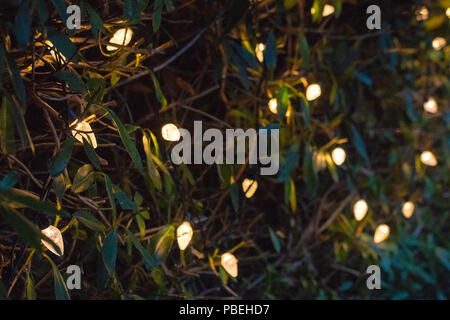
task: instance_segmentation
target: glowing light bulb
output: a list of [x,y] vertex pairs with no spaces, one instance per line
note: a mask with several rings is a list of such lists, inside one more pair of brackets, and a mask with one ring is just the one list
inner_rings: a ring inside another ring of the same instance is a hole
[[386,238],[387,239],[390,233],[390,229],[388,225],[384,224],[380,224],[376,229],[374,236],[374,242],[378,244],[379,243],[383,242]]
[[404,203],[402,207],[402,212],[405,218],[410,218],[413,214],[415,207],[413,202],[412,201],[408,201]]
[[233,277],[237,277],[238,273],[238,264],[237,266],[238,261],[234,255],[228,252],[221,255],[221,264],[225,271]]
[[177,240],[180,250],[185,250],[188,245],[190,242],[193,236],[193,230],[190,223],[186,221],[185,220],[177,229]]
[[244,193],[247,198],[251,198],[253,196],[257,189],[258,185],[257,181],[245,178],[242,183],[242,188]]
[[437,164],[437,160],[433,153],[429,151],[424,151],[420,156],[420,161],[424,164],[428,166],[436,166]]
[[47,40],[46,39],[45,43],[49,48],[50,46],[50,53],[52,57],[55,61],[60,61],[64,63],[68,62],[67,61],[67,58],[60,52],[58,51],[51,41]]
[[423,105],[424,110],[430,113],[436,113],[438,110],[438,106],[436,100],[434,98],[430,97]]
[[446,14],[449,19],[450,17],[450,8],[449,6],[446,10]]
[[169,124],[165,124],[162,128],[162,136],[165,140],[170,141],[176,141],[180,140],[180,133],[176,125],[175,125],[171,123],[167,123]]
[[264,59],[264,55],[263,52],[265,49],[265,45],[262,43],[258,43],[255,49],[256,56],[258,60],[258,61],[262,63]]
[[75,125],[71,132],[74,137],[80,142],[83,143],[83,138],[88,142],[89,142],[94,149],[97,148],[97,143],[96,138],[89,123],[85,121],[80,121],[76,120],[70,124],[70,128],[71,127]]
[[49,227],[43,230],[41,230],[42,234],[43,234],[53,241],[59,249],[61,253],[59,253],[55,250],[53,245],[50,243],[42,239],[42,243],[47,249],[53,253],[58,256],[62,256],[64,253],[64,245],[62,235],[59,229],[51,225]]
[[416,11],[416,17],[417,21],[422,21],[428,19],[429,13],[429,9],[428,11],[427,7],[424,6],[419,8]]
[[[334,6],[327,4],[325,4],[324,8],[323,6],[322,16],[325,17],[334,13],[335,9],[334,10]],[[311,14],[314,15],[315,13],[315,9],[313,6],[311,9]]]
[[367,202],[365,200],[361,199],[355,203],[353,208],[354,214],[354,216],[357,221],[361,221],[365,216],[367,212],[368,208]]
[[339,166],[343,164],[346,158],[346,154],[345,150],[339,147],[336,147],[332,152],[332,158],[334,162],[337,166]]
[[115,32],[113,36],[110,40],[109,43],[113,44],[118,45],[118,46],[111,46],[109,45],[105,48],[109,51],[114,51],[120,48],[118,47],[119,46],[125,46],[129,44],[132,38],[133,33],[132,29],[128,28],[121,28]]
[[442,37],[437,37],[432,41],[432,45],[435,50],[440,50],[445,47],[447,43],[445,39]]
[[[270,98],[268,105],[269,109],[272,113],[277,114],[278,112],[277,104],[277,100],[276,98],[272,98],[271,100]],[[291,116],[290,115],[290,111],[291,110],[287,109],[285,115],[287,117]]]
[[311,101],[317,99],[321,94],[321,88],[319,84],[312,84],[308,86],[306,90],[306,97],[308,101]]

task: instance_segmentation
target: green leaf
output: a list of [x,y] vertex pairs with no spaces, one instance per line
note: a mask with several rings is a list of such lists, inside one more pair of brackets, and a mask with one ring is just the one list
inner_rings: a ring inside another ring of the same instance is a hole
[[10,224],[20,237],[32,247],[39,251],[41,250],[41,233],[39,229],[28,219],[23,215],[17,211],[13,209],[9,208],[5,206],[1,206],[2,210]]
[[269,232],[271,240],[275,250],[279,253],[281,250],[281,245],[278,237],[274,231],[269,226]]
[[276,40],[273,31],[271,31],[267,39],[266,43],[266,47],[263,53],[264,58],[264,62],[268,68],[275,68],[276,66],[277,61],[276,54],[277,56],[276,47]]
[[327,163],[327,167],[332,178],[335,182],[337,182],[339,181],[339,177],[336,166],[329,152],[326,152],[325,154]]
[[15,139],[15,131],[13,115],[11,111],[11,107],[6,96],[2,97],[2,105],[0,111],[0,141],[1,149],[4,154],[10,154],[14,155],[16,150]]
[[72,190],[74,193],[78,193],[82,192],[86,190],[91,186],[94,181],[95,176],[95,172],[93,169],[92,165],[89,164],[85,164],[77,170],[77,172],[73,180],[72,186]]
[[70,297],[66,284],[58,268],[48,256],[45,257],[48,259],[52,266],[54,278],[54,280],[55,296],[56,300],[71,300]]
[[119,202],[120,205],[123,210],[128,210],[137,211],[138,209],[136,205],[127,195],[124,191],[120,190],[119,191],[115,193],[115,196]]
[[154,4],[154,10],[153,14],[152,23],[153,33],[155,33],[159,30],[161,23],[161,18],[163,7],[163,1],[161,0],[156,0]]
[[14,27],[14,31],[15,37],[19,46],[22,46],[26,44],[30,38],[31,32],[30,5],[29,0],[23,0],[18,10],[17,14],[15,18]]
[[156,97],[157,99],[160,103],[163,108],[167,106],[167,101],[160,87],[160,85],[158,80],[155,75],[151,70],[150,73],[153,83],[155,90]]
[[16,103],[15,99],[8,96],[7,100],[10,107],[9,111],[10,110],[14,118],[15,124],[21,140],[22,145],[25,149],[28,145],[34,155],[35,150],[34,145],[29,132],[25,121],[23,109],[19,108],[17,103]]
[[295,212],[297,207],[296,190],[294,182],[291,178],[290,181],[290,189],[289,200],[292,212]]
[[280,119],[284,119],[287,109],[288,108],[290,99],[288,89],[285,85],[279,90],[277,97],[277,103],[278,105],[277,110],[277,114],[279,118]]
[[22,77],[18,68],[14,61],[8,53],[6,53],[7,63],[8,63],[9,71],[11,77],[12,83],[13,88],[20,102],[21,109],[20,111],[24,114],[25,114],[27,107],[27,103],[26,105],[27,99],[26,92]]
[[27,195],[9,191],[10,192],[4,192],[0,193],[0,196],[5,197],[4,202],[15,202],[20,204],[31,209],[35,210],[53,217],[60,215],[63,217],[70,217],[69,213],[64,210],[58,210],[56,206],[49,202],[40,201],[39,199]]
[[306,184],[307,188],[310,193],[314,193],[316,189],[318,183],[318,179],[317,174],[313,167],[313,159],[312,154],[308,145],[305,145],[305,154],[303,164],[303,170],[304,180]]
[[66,22],[68,18],[67,9],[67,7],[64,0],[52,0],[53,3],[60,17],[63,21],[64,22]]
[[100,162],[98,156],[95,151],[95,150],[89,142],[83,137],[83,146],[87,156],[88,156],[88,158],[92,164],[97,170],[101,170],[101,167]]
[[71,61],[76,62],[78,61],[77,50],[76,46],[72,42],[67,36],[53,28],[47,27],[47,37],[61,54],[67,59],[67,62]]
[[152,156],[151,147],[151,143],[149,138],[146,132],[144,132],[143,135],[142,139],[147,162],[147,171],[150,178],[153,183],[153,184],[158,190],[162,190],[162,186],[161,179],[159,172],[156,167],[153,161]]
[[136,217],[136,221],[138,225],[139,230],[142,238],[143,237],[145,236],[145,231],[146,227],[145,225],[145,221],[141,215],[140,217],[139,213]]
[[282,182],[286,181],[289,179],[292,172],[294,170],[298,163],[299,159],[299,152],[300,144],[298,143],[294,143],[296,144],[291,145],[288,150],[286,155],[285,160],[280,169],[280,172],[277,181]]
[[94,216],[89,212],[85,211],[79,211],[75,213],[74,214],[74,215],[77,219],[79,221],[84,225],[90,229],[95,231],[99,231],[100,232],[105,230],[105,225],[101,222]]
[[64,170],[66,168],[71,157],[74,143],[75,140],[74,137],[69,137],[61,144],[61,148],[59,152],[55,155],[52,165],[50,169],[50,172],[53,177],[56,177],[60,175]]
[[106,236],[103,240],[102,252],[102,256],[104,264],[108,273],[111,277],[115,275],[115,270],[117,255],[117,245],[118,247],[117,238],[117,230],[113,228]]
[[0,183],[0,191],[6,191],[8,190],[16,184],[18,180],[18,176],[17,175],[14,171],[9,171],[4,177]]
[[146,250],[134,235],[128,230],[126,230],[127,234],[129,238],[132,242],[133,244],[143,257],[145,262],[145,263],[147,269],[156,267],[158,266],[160,262]]
[[140,12],[138,2],[137,0],[126,0],[124,1],[123,14],[124,18],[133,24],[138,23],[140,20]]
[[353,142],[358,152],[362,157],[365,161],[368,166],[369,163],[369,159],[364,142],[362,138],[357,130],[355,126],[351,125],[351,129],[353,137]]
[[86,85],[76,73],[71,72],[63,70],[61,70],[56,73],[55,74],[56,78],[67,83],[72,90],[73,91],[77,93],[83,93],[87,91],[87,87]]
[[117,213],[115,202],[115,197],[112,188],[112,183],[110,177],[107,175],[105,175],[104,179],[109,201],[112,209],[113,215],[113,219],[115,220]]
[[172,225],[168,225],[153,236],[150,241],[150,251],[154,252],[154,254],[160,261],[164,261],[167,257],[172,247],[173,242],[175,237],[175,227]]
[[27,288],[26,286],[27,298],[29,300],[36,300],[36,294],[35,289],[34,282],[30,274],[31,273],[27,273]]
[[304,34],[302,34],[299,39],[300,52],[302,61],[302,67],[307,68],[309,64],[310,59],[309,50],[309,46],[306,38]]
[[87,3],[86,2],[87,11],[89,15],[90,18],[91,30],[96,40],[98,37],[98,32],[106,32],[106,30],[100,17],[99,16],[91,6]]

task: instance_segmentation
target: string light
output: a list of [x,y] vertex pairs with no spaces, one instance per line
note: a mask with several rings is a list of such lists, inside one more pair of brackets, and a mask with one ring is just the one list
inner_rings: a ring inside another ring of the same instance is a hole
[[424,6],[419,8],[416,11],[416,17],[417,21],[422,21],[428,19],[429,13],[429,11],[427,7]]
[[428,166],[436,166],[437,164],[437,160],[433,153],[429,151],[425,151],[421,153],[420,157],[420,161],[424,164]]
[[[270,98],[268,105],[269,109],[272,113],[277,114],[278,112],[277,104],[277,100],[276,98],[272,98],[271,100]],[[290,115],[290,111],[291,110],[287,109],[285,115],[287,117],[291,116]]]
[[354,214],[354,216],[357,221],[361,221],[365,216],[367,212],[368,208],[367,202],[365,200],[361,199],[355,203],[353,208]]
[[[327,4],[325,4],[325,5],[322,12],[322,16],[325,17],[334,13],[335,9],[334,10],[334,6]],[[315,9],[313,6],[311,9],[311,14],[314,15],[315,13]]]
[[337,166],[339,166],[343,164],[346,158],[346,154],[345,150],[339,147],[336,147],[332,152],[332,158],[334,162]]
[[58,253],[54,248],[52,244],[42,239],[42,243],[47,249],[53,253],[58,256],[62,256],[64,253],[64,245],[62,235],[59,229],[51,225],[49,227],[43,230],[41,230],[42,234],[43,234],[53,241],[59,249],[61,253]]
[[449,6],[446,10],[446,15],[449,19],[450,17],[450,8]]
[[89,142],[94,149],[97,148],[97,143],[95,135],[89,123],[85,121],[80,121],[76,120],[70,124],[70,128],[71,127],[75,125],[75,127],[71,132],[74,137],[80,142],[83,143],[83,138]]
[[62,53],[58,51],[51,41],[47,40],[46,39],[45,43],[49,48],[50,46],[50,53],[52,57],[55,61],[62,61],[63,63],[67,63],[67,59]]
[[258,60],[258,61],[262,63],[264,59],[264,55],[263,52],[265,49],[265,45],[262,43],[258,43],[255,49],[256,56]]
[[436,100],[432,97],[430,97],[423,105],[424,110],[430,113],[437,113],[438,109],[438,106]]
[[306,97],[308,101],[311,101],[317,99],[321,94],[321,88],[319,84],[312,84],[308,86],[306,90]]
[[228,252],[221,255],[221,264],[225,271],[233,277],[237,277],[238,273],[238,264],[237,266],[238,261],[234,255]]
[[162,136],[165,140],[170,141],[179,141],[180,139],[180,133],[176,125],[172,124],[173,123],[168,123],[163,126],[161,130],[162,130]]
[[[109,43],[114,44],[120,46],[125,46],[129,44],[132,38],[133,32],[130,28],[121,28],[115,32],[113,36],[110,40]],[[111,46],[109,45],[105,48],[109,51],[114,51],[120,48],[116,46]]]
[[244,193],[247,198],[251,198],[255,193],[258,187],[258,185],[257,181],[245,178],[242,183],[242,188]]
[[390,233],[390,229],[388,225],[384,224],[380,224],[376,229],[374,236],[374,242],[378,244],[379,243],[383,242],[386,238],[387,239]]
[[177,229],[177,240],[180,250],[185,250],[186,248],[190,242],[193,236],[193,230],[190,223],[188,221],[184,221]]
[[440,50],[445,47],[447,43],[445,39],[442,37],[437,37],[432,41],[432,45],[435,50]]
[[402,207],[402,212],[405,218],[410,218],[413,214],[415,207],[413,202],[412,201],[408,201],[404,203]]

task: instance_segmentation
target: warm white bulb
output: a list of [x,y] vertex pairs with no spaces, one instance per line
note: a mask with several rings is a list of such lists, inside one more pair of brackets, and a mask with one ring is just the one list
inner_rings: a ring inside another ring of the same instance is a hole
[[311,101],[317,99],[321,94],[321,88],[319,84],[312,84],[308,86],[306,90],[306,97],[308,101]]
[[413,214],[415,207],[413,202],[412,201],[408,201],[404,203],[402,207],[402,212],[405,218],[410,218]]
[[76,120],[69,126],[71,127],[75,125],[75,127],[71,130],[72,134],[79,142],[83,143],[83,138],[88,142],[89,142],[94,149],[97,148],[97,143],[96,138],[89,123],[85,121],[80,121]]
[[442,37],[437,37],[432,41],[432,45],[435,50],[440,50],[445,47],[447,43],[446,41],[447,40]]
[[42,234],[43,234],[53,241],[59,249],[61,253],[60,255],[54,248],[52,244],[42,239],[42,243],[47,249],[53,253],[58,256],[62,256],[64,253],[64,245],[62,235],[59,229],[51,225],[47,228],[43,230],[41,230]]
[[47,40],[46,39],[45,43],[49,48],[50,46],[50,53],[52,57],[55,61],[60,61],[64,63],[68,62],[67,61],[67,58],[60,52],[58,51],[51,41]]
[[165,140],[170,141],[176,141],[180,140],[180,133],[176,125],[175,125],[171,123],[167,123],[169,124],[165,124],[162,128],[162,136]]
[[365,200],[361,199],[362,200],[359,200],[355,203],[353,208],[354,214],[354,216],[357,221],[361,221],[365,216],[367,212],[368,208],[367,202]]
[[262,63],[264,59],[264,55],[263,52],[265,49],[265,45],[262,43],[258,43],[255,49],[256,56],[258,60],[258,61]]
[[257,181],[245,178],[242,183],[242,188],[244,193],[247,198],[251,198],[253,196],[257,189],[258,185]]
[[449,19],[450,17],[450,8],[449,6],[446,10],[446,14]]
[[[334,13],[335,9],[334,10],[334,6],[327,4],[325,4],[324,8],[323,6],[322,16],[325,17]],[[315,13],[315,9],[313,6],[311,9],[311,14],[314,15]]]
[[388,225],[384,224],[380,224],[376,229],[374,236],[374,242],[378,244],[379,243],[383,242],[386,238],[387,239],[390,233],[390,229]]
[[193,236],[193,230],[190,223],[186,221],[185,220],[177,229],[177,240],[180,250],[185,250],[188,245],[190,242]]
[[271,100],[270,98],[268,105],[269,109],[272,113],[277,114],[277,100],[276,98],[272,98]]
[[221,264],[225,271],[233,277],[237,277],[238,273],[238,261],[234,255],[228,252],[221,255]]
[[438,106],[436,101],[434,98],[430,97],[423,105],[424,110],[430,113],[437,113],[438,109]]
[[332,152],[332,158],[334,162],[337,166],[339,166],[343,164],[346,158],[346,154],[345,150],[339,147],[336,147]]
[[422,21],[428,19],[429,13],[429,9],[428,11],[427,7],[423,6],[416,10],[416,17],[417,21]]
[[428,166],[436,166],[437,164],[437,160],[433,153],[429,151],[424,151],[420,156],[420,161],[424,164]]
[[132,38],[133,33],[132,29],[128,28],[121,28],[115,32],[113,36],[110,40],[109,43],[114,44],[119,46],[111,46],[109,45],[105,48],[109,51],[113,51],[117,50],[121,46],[125,46],[129,44]]

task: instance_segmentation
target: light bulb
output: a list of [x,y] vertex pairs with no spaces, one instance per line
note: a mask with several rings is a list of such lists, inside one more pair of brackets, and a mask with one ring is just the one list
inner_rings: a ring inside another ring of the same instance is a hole
[[432,97],[430,97],[423,105],[424,110],[430,113],[437,113],[438,109],[438,106],[436,100]]
[[402,212],[405,218],[410,218],[413,214],[415,207],[413,202],[412,201],[408,201],[404,203],[402,207]]
[[390,233],[390,229],[388,225],[384,224],[380,224],[376,229],[374,236],[374,242],[378,244],[379,243],[380,243],[386,239],[387,239]]
[[193,230],[190,223],[188,221],[184,221],[177,229],[177,240],[180,250],[185,250],[188,245],[190,242],[193,236]]
[[416,11],[416,17],[417,21],[422,21],[428,19],[429,13],[429,9],[428,11],[427,7],[424,6],[419,8]]
[[176,125],[175,125],[171,123],[167,123],[169,124],[165,124],[162,128],[162,136],[165,140],[170,141],[176,141],[180,140],[180,133]]
[[46,39],[45,43],[49,48],[50,46],[50,53],[52,57],[55,61],[60,61],[64,63],[68,62],[67,61],[67,58],[60,52],[58,51],[51,41],[47,40]]
[[308,101],[311,101],[317,99],[321,94],[321,88],[319,84],[312,84],[308,86],[306,90],[306,97]]
[[59,229],[51,225],[49,227],[43,230],[41,230],[42,234],[43,234],[53,241],[59,249],[61,253],[60,255],[54,248],[53,244],[50,243],[42,239],[42,244],[47,248],[53,253],[58,256],[62,256],[64,253],[64,245],[62,235]]
[[[325,4],[324,8],[323,6],[322,16],[325,17],[334,13],[335,9],[334,10],[334,6],[327,4]],[[315,13],[315,9],[313,6],[311,9],[311,14],[314,15]]]
[[265,45],[262,43],[258,43],[255,49],[256,56],[258,60],[258,61],[262,63],[264,59],[264,55],[263,52],[265,49]]
[[258,185],[257,181],[245,178],[242,183],[242,188],[244,193],[247,198],[251,198],[253,196],[257,189]]
[[[109,43],[114,44],[120,46],[125,46],[129,44],[132,38],[133,33],[132,29],[128,28],[121,28],[115,32],[113,36],[110,40]],[[109,45],[105,48],[109,51],[114,51],[120,48],[116,46],[111,46]]]
[[447,42],[446,41],[443,37],[437,37],[432,41],[432,45],[435,50],[440,50],[445,47]]
[[83,138],[89,142],[94,149],[97,148],[97,143],[96,138],[89,123],[85,121],[80,121],[76,120],[70,124],[70,128],[71,127],[75,125],[75,129],[74,127],[71,132],[74,137],[80,142],[83,143]]
[[361,199],[355,203],[353,208],[354,214],[354,216],[357,221],[361,221],[365,216],[367,212],[368,208],[367,202],[365,200]]
[[424,164],[428,166],[436,166],[437,164],[437,160],[433,153],[429,151],[425,151],[421,153],[420,157],[420,161]]
[[336,147],[332,152],[332,158],[334,162],[337,166],[339,166],[343,164],[346,158],[346,154],[345,150],[339,147]]
[[225,271],[233,277],[237,277],[238,273],[238,264],[237,266],[238,261],[234,255],[228,252],[221,255],[221,264]]
[[449,19],[450,17],[450,8],[449,6],[446,10],[446,14]]
[[[277,100],[276,98],[272,98],[271,100],[270,98],[268,105],[269,109],[272,113],[277,114],[278,112],[277,104]],[[285,115],[287,117],[291,116],[290,115],[290,111],[291,110],[287,109]]]

